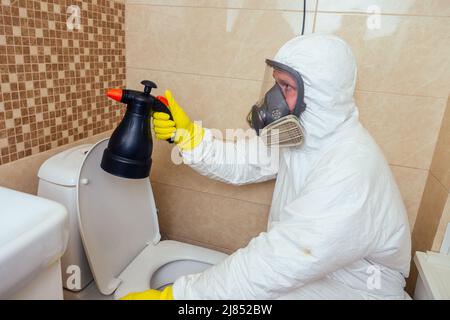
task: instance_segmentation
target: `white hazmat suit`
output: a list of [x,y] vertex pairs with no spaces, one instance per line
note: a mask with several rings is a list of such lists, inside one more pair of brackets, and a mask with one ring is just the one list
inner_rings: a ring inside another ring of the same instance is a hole
[[[180,277],[173,285],[174,299],[404,299],[405,278],[409,274],[410,256],[410,231],[404,204],[390,169],[380,149],[358,120],[358,111],[353,98],[356,76],[356,63],[351,51],[344,41],[334,36],[314,34],[295,38],[287,42],[276,55],[274,60],[297,70],[304,79],[306,108],[300,118],[305,131],[305,142],[300,148],[282,148],[279,157],[279,167],[275,170],[269,157],[258,156],[256,162],[247,161],[252,144],[261,143],[256,136],[248,144],[225,142],[213,138],[211,132],[206,129],[203,141],[195,149],[183,153],[183,161],[203,175],[232,184],[246,184],[276,178],[267,230],[251,240],[247,246],[236,251],[222,262],[201,273]],[[237,160],[232,164],[226,163],[225,157],[231,157]]]

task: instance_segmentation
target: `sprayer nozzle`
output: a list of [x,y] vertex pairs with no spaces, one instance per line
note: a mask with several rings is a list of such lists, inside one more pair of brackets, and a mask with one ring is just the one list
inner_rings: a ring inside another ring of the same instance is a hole
[[120,102],[122,98],[122,89],[110,89],[107,91],[107,95],[108,97]]

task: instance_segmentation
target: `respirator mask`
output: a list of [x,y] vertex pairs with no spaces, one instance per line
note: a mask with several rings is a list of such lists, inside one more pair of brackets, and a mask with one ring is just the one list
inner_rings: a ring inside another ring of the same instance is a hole
[[[278,62],[266,59],[267,66],[259,100],[252,108],[247,117],[247,121],[250,125],[262,139],[267,146],[277,145],[281,147],[287,147],[298,146],[302,144],[304,139],[304,132],[299,120],[300,114],[305,110],[306,106],[304,102],[304,87],[303,80],[299,72],[290,67]],[[293,111],[291,112],[283,92],[282,83],[274,82],[272,74],[274,69],[289,74],[291,78],[295,80],[297,93],[297,97]]]

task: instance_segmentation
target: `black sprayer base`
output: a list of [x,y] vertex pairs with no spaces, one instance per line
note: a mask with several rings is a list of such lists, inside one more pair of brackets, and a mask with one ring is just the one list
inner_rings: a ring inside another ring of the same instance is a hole
[[110,152],[107,147],[104,151],[101,164],[101,168],[109,173],[123,178],[134,179],[140,179],[149,177],[150,170],[152,162],[151,157],[144,160],[135,160],[119,156]]

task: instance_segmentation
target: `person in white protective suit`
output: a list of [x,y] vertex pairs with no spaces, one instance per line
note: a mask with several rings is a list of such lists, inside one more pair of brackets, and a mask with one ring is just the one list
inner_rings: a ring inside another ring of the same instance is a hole
[[[164,140],[174,135],[182,154],[184,162],[203,175],[225,182],[238,185],[276,179],[267,230],[251,240],[247,246],[236,251],[220,263],[200,273],[183,276],[176,280],[167,297],[177,299],[404,299],[405,278],[409,275],[410,255],[410,231],[404,204],[391,171],[380,149],[358,120],[358,110],[353,98],[356,78],[356,64],[352,52],[345,42],[336,36],[314,34],[294,38],[283,45],[274,58],[267,63],[275,68],[274,77],[294,115],[294,103],[288,102],[285,82],[280,84],[277,72],[285,75],[283,67],[300,74],[303,87],[292,88],[298,90],[299,121],[304,137],[301,146],[279,147],[279,167],[271,166],[273,154],[268,152],[266,157],[259,154],[252,157],[252,145],[261,144],[261,137],[256,136],[245,144],[240,142],[226,142],[213,138],[211,131],[192,123],[170,94],[165,92],[174,121],[169,120],[165,114],[154,115],[154,126],[157,137]],[[231,155],[236,164],[227,163],[224,158]],[[183,127],[187,133],[182,136],[176,134]],[[134,298],[145,298],[145,293],[135,294]],[[249,157],[259,161],[248,161]]]

